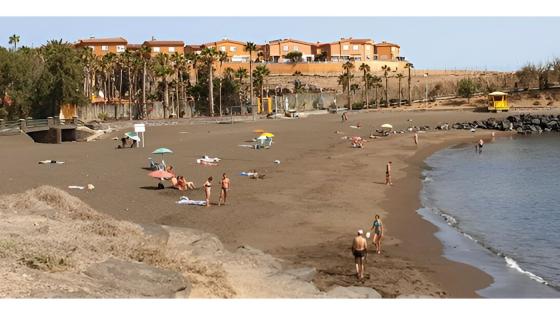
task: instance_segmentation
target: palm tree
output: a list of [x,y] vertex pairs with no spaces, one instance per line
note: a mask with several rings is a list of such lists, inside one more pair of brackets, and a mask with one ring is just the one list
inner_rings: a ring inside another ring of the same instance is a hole
[[208,67],[208,73],[209,77],[208,84],[209,93],[208,91],[209,103],[209,112],[210,116],[214,116],[214,106],[213,83],[213,64],[216,60],[218,56],[218,53],[215,47],[207,47],[202,50],[200,57]]
[[167,118],[167,110],[169,107],[169,76],[173,73],[173,69],[171,64],[169,54],[159,53],[155,57],[153,67],[154,73],[156,77],[160,78],[164,86],[164,104],[163,108],[164,114],[164,118]]
[[401,81],[404,77],[405,76],[401,73],[396,74],[396,76],[398,80],[398,84],[399,98],[399,107],[401,104],[402,96],[401,85]]
[[243,68],[238,68],[235,72],[235,77],[239,79],[239,95],[240,105],[242,102],[242,93],[243,79],[247,77],[248,76],[247,71],[247,69]]
[[148,61],[150,60],[151,56],[151,50],[148,46],[142,45],[139,51],[140,60],[142,60],[143,66],[143,70],[142,77],[143,75],[142,84],[142,115],[144,119],[146,116],[147,109],[146,104],[146,86],[147,74],[148,68],[147,70]]
[[337,79],[338,85],[341,85],[343,90],[343,93],[349,91],[350,91],[350,85],[349,83],[354,75],[346,73],[343,73],[338,76],[338,81]]
[[254,71],[253,76],[255,78],[255,82],[260,88],[260,102],[262,107],[264,107],[264,83],[265,79],[269,74],[270,76],[270,70],[265,66],[267,65],[258,65]]
[[17,45],[20,41],[20,36],[13,34],[13,35],[9,37],[9,44],[12,45],[13,43],[14,47],[13,50],[16,51],[17,49]]
[[382,86],[381,84],[380,84],[382,80],[380,77],[373,75],[372,74],[369,78],[368,82],[371,86],[371,87],[375,88],[375,104],[377,108],[378,106],[378,88]]
[[380,68],[384,71],[385,85],[385,102],[387,107],[389,107],[388,94],[388,75],[391,70],[391,69],[389,66],[385,65]]
[[354,64],[350,61],[348,61],[342,65],[342,67],[346,72],[347,82],[347,87],[346,89],[347,93],[348,105],[351,112],[352,109],[351,99],[350,92],[350,88],[352,76],[351,77],[350,71],[354,68]]
[[127,71],[128,89],[128,100],[129,116],[129,120],[132,120],[132,76],[131,72],[133,65],[133,60],[134,56],[131,52],[131,51],[127,49],[121,55],[122,60],[123,64]]
[[292,75],[296,78],[294,81],[295,102],[295,108],[298,108],[298,93],[302,88],[302,83],[300,79],[299,79],[302,75],[303,74],[299,71],[295,71]]
[[[219,79],[219,115],[221,118],[222,114],[222,89],[223,73],[221,73],[221,75]],[[222,51],[219,51],[218,54],[217,58],[219,62],[220,66],[220,72],[222,72],[222,66],[224,61],[227,61],[228,57],[226,52]]]
[[409,69],[408,70],[408,104],[410,107],[411,103],[411,69],[414,68],[413,64],[409,62],[405,64],[405,68]]
[[84,84],[83,88],[84,94],[88,99],[91,99],[91,95],[92,81],[94,80],[91,80],[94,70],[95,57],[92,51],[89,47],[83,47],[80,52],[80,58],[82,63],[84,67]]
[[364,63],[362,63],[359,68],[359,70],[363,71],[363,77],[365,94],[366,104],[366,108],[370,107],[369,106],[369,101],[368,92],[369,86],[368,81],[370,77],[369,75],[371,70],[370,66],[368,64]]
[[256,44],[252,42],[247,42],[244,48],[245,51],[249,52],[249,65],[250,85],[250,100],[253,117],[253,120],[256,120],[256,112],[253,107],[254,106],[253,93],[253,74],[252,65],[253,61],[252,56],[252,52],[256,51]]

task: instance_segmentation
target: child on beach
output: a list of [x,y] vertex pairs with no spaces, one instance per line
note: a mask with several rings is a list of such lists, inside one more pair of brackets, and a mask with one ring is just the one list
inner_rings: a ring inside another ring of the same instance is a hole
[[353,255],[355,259],[355,263],[356,269],[357,274],[356,275],[358,279],[363,279],[364,275],[364,261],[367,255],[367,242],[363,235],[363,230],[357,230],[357,236],[353,239],[352,250]]
[[415,132],[414,135],[414,141],[415,145],[418,145],[418,132]]
[[219,200],[218,205],[219,207],[221,204],[223,199],[223,205],[225,205],[228,191],[229,191],[230,185],[230,180],[227,176],[226,173],[223,173],[221,183],[221,191]]
[[372,242],[375,246],[376,247],[376,251],[379,255],[381,252],[381,240],[383,237],[383,225],[379,215],[375,215],[375,219],[372,224],[372,227],[369,229],[374,231],[374,234]]
[[213,178],[211,175],[204,184],[203,186],[204,188],[206,199],[206,207],[210,207],[210,203],[211,189],[212,185],[211,183],[213,179]]

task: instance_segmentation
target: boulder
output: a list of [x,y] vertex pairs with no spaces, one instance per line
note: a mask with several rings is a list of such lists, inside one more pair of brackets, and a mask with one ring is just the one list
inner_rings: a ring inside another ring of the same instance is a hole
[[541,120],[537,118],[535,118],[529,121],[534,125],[539,125],[541,122]]
[[303,268],[289,269],[284,271],[286,274],[291,275],[297,278],[298,279],[305,281],[312,281],[316,273],[316,269],[312,267],[301,267]]
[[425,295],[409,294],[404,294],[396,297],[398,299],[433,299],[434,297],[429,295]]
[[381,295],[376,291],[370,288],[353,286],[347,287],[335,286],[326,293],[327,298],[335,298],[368,299],[372,299],[381,298]]
[[136,297],[171,298],[181,291],[186,295],[190,292],[191,286],[190,282],[183,277],[180,273],[173,271],[160,269],[141,263],[128,262],[110,258],[104,262],[92,265],[84,273],[103,285],[107,289],[112,289],[126,292],[127,297]]

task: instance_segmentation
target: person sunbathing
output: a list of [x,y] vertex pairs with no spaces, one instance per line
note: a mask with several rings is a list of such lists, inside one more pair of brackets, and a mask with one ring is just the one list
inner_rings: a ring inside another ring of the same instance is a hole
[[187,182],[183,176],[179,176],[171,178],[171,182],[174,188],[179,189],[177,190],[184,191],[190,189],[195,189],[193,182]]

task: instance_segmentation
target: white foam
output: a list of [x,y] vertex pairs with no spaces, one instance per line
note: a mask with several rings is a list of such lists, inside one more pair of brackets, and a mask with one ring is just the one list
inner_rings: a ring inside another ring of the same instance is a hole
[[431,182],[434,180],[430,177],[426,176],[423,180],[423,182]]
[[524,270],[519,266],[515,260],[509,257],[505,256],[504,257],[504,258],[508,267],[514,269],[519,272],[528,276],[532,279],[538,282],[547,285],[549,284],[542,278],[530,272]]

